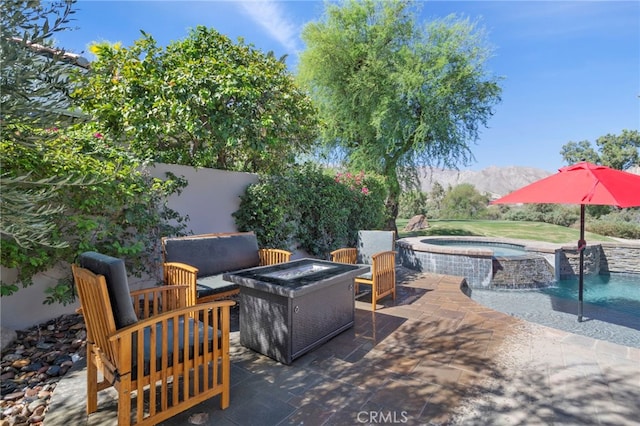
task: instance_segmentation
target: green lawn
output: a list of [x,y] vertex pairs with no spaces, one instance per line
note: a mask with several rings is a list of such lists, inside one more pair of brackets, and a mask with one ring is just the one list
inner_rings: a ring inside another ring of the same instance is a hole
[[[579,230],[540,222],[524,222],[493,220],[429,220],[429,227],[426,231],[409,233],[403,230],[409,220],[400,218],[397,223],[400,238],[411,236],[432,236],[441,235],[498,237],[522,239],[555,243],[564,243],[575,244],[579,238]],[[611,238],[592,233],[586,232],[585,238],[587,242],[600,241],[616,241]]]

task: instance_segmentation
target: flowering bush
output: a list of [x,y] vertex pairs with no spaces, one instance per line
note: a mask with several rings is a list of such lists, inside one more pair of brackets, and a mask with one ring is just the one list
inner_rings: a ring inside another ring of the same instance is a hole
[[333,249],[355,245],[358,229],[380,229],[384,224],[384,206],[385,192],[380,180],[361,173],[354,175],[345,173],[332,178],[317,166],[308,164],[279,176],[261,176],[259,182],[249,186],[241,199],[240,209],[233,214],[239,230],[255,232],[261,246],[276,247],[291,250],[300,248],[312,255],[326,258]]
[[357,174],[353,174],[349,172],[344,173],[338,172],[335,177],[335,181],[344,185],[348,187],[350,190],[359,192],[365,195],[369,195],[369,190],[365,183],[364,184],[365,176],[364,171],[361,171]]

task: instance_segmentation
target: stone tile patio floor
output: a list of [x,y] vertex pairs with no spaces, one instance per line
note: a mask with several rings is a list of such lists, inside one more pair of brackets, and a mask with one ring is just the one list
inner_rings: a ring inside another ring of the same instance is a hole
[[[221,411],[218,396],[162,423],[167,426],[196,424],[217,425],[344,425],[397,423],[411,425],[637,425],[640,418],[640,350],[588,338],[526,322],[479,305],[461,291],[462,278],[419,273],[398,268],[398,296],[395,303],[388,297],[374,314],[366,298],[356,302],[355,326],[287,366],[240,346],[237,323],[232,325],[231,405]],[[93,425],[115,425],[115,401],[111,392],[101,392],[99,413],[85,416],[85,369],[79,368],[69,374],[57,385],[44,426]]]

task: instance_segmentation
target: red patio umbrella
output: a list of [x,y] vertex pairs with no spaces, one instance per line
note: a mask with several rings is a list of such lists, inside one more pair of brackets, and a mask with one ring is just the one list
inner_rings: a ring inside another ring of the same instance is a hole
[[584,227],[585,205],[610,205],[622,208],[640,206],[640,175],[630,173],[586,162],[580,162],[573,165],[561,168],[557,173],[530,184],[492,202],[494,204],[529,203],[556,204],[580,204],[580,238],[578,242],[579,258],[579,308],[578,321],[582,322],[583,304],[583,274],[584,250],[586,243],[584,236]]

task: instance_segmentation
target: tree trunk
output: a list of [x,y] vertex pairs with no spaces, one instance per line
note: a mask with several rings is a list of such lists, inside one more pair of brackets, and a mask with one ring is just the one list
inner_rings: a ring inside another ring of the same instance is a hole
[[397,238],[398,232],[397,228],[396,221],[398,215],[399,207],[399,203],[396,195],[391,196],[391,192],[385,202],[386,213],[387,215],[387,220],[385,226],[385,230],[394,231]]
[[388,192],[387,198],[385,202],[386,213],[387,217],[386,221],[385,230],[394,231],[397,238],[398,232],[396,222],[399,210],[399,199],[401,190],[396,170],[396,161],[390,161],[387,165],[385,173]]

